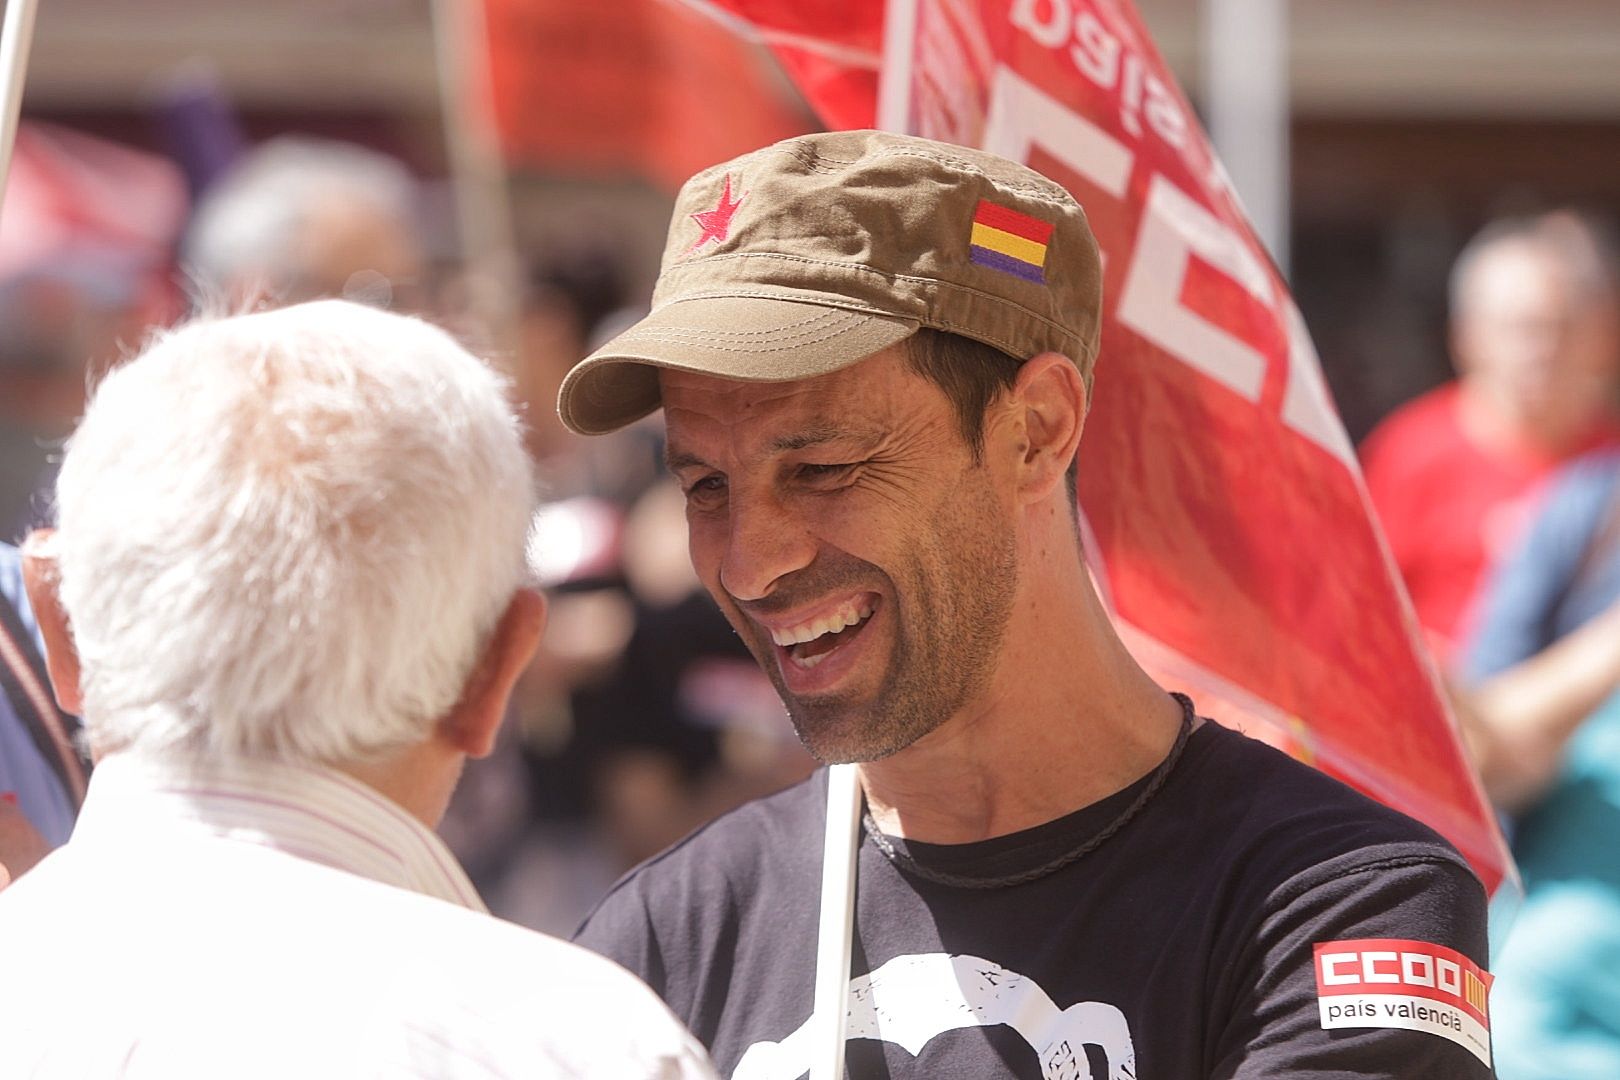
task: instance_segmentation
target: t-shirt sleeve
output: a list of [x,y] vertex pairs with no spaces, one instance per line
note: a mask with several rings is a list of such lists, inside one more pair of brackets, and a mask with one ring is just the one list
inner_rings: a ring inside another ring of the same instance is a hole
[[1601,520],[1613,486],[1612,469],[1600,468],[1593,462],[1580,462],[1564,472],[1549,491],[1523,540],[1490,577],[1480,597],[1479,615],[1464,656],[1463,677],[1466,683],[1480,682],[1534,656],[1553,643],[1557,636],[1553,626],[1554,613],[1574,578]]
[[1316,1080],[1444,1078],[1454,1080],[1491,1077],[1486,972],[1486,899],[1479,881],[1461,864],[1434,853],[1393,852],[1369,860],[1363,852],[1332,860],[1290,880],[1274,894],[1248,942],[1239,947],[1224,994],[1234,1003],[1223,1030],[1216,1031],[1211,1080],[1254,1080],[1282,1076],[1308,1076]]

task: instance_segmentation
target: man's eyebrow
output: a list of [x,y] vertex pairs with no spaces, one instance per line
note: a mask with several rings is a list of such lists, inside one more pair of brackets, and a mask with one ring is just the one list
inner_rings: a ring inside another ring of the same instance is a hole
[[666,470],[672,473],[684,468],[695,467],[706,467],[708,463],[695,454],[686,451],[674,450],[666,446],[664,461]]
[[[827,423],[819,424],[775,438],[766,448],[768,453],[782,453],[796,451],[837,441],[849,441],[862,445],[875,443],[879,437],[877,433],[860,431]],[[664,461],[667,471],[675,472],[683,468],[700,467],[709,467],[709,463],[695,453],[666,446]]]
[[876,441],[875,434],[829,424],[815,425],[799,431],[779,437],[771,442],[769,449],[773,452],[790,452],[838,441],[850,441],[864,444]]

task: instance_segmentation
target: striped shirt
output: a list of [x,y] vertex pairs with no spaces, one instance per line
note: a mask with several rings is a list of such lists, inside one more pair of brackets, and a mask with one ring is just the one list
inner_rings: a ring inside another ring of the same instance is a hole
[[711,1078],[703,1052],[647,989],[621,969],[579,948],[491,918],[456,860],[433,833],[369,786],[334,770],[263,760],[214,761],[185,765],[119,753],[99,763],[72,840],[0,895],[0,1076],[39,1077],[546,1077]]

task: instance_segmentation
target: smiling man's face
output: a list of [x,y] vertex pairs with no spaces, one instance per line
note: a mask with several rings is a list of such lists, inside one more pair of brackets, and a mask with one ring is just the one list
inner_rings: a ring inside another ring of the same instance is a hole
[[686,494],[692,560],[699,576],[778,688],[803,743],[822,761],[871,761],[901,750],[946,721],[986,689],[997,664],[1018,574],[1012,497],[992,458],[976,462],[942,390],[907,367],[903,343],[828,376],[786,383],[751,383],[683,372],[660,373],[671,469]]

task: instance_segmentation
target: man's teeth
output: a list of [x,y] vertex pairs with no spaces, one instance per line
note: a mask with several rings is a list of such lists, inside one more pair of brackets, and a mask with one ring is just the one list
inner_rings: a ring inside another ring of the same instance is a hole
[[837,633],[868,618],[874,610],[869,602],[849,605],[831,614],[801,625],[785,629],[775,629],[771,631],[773,641],[779,646],[786,647],[809,642],[829,633]]

